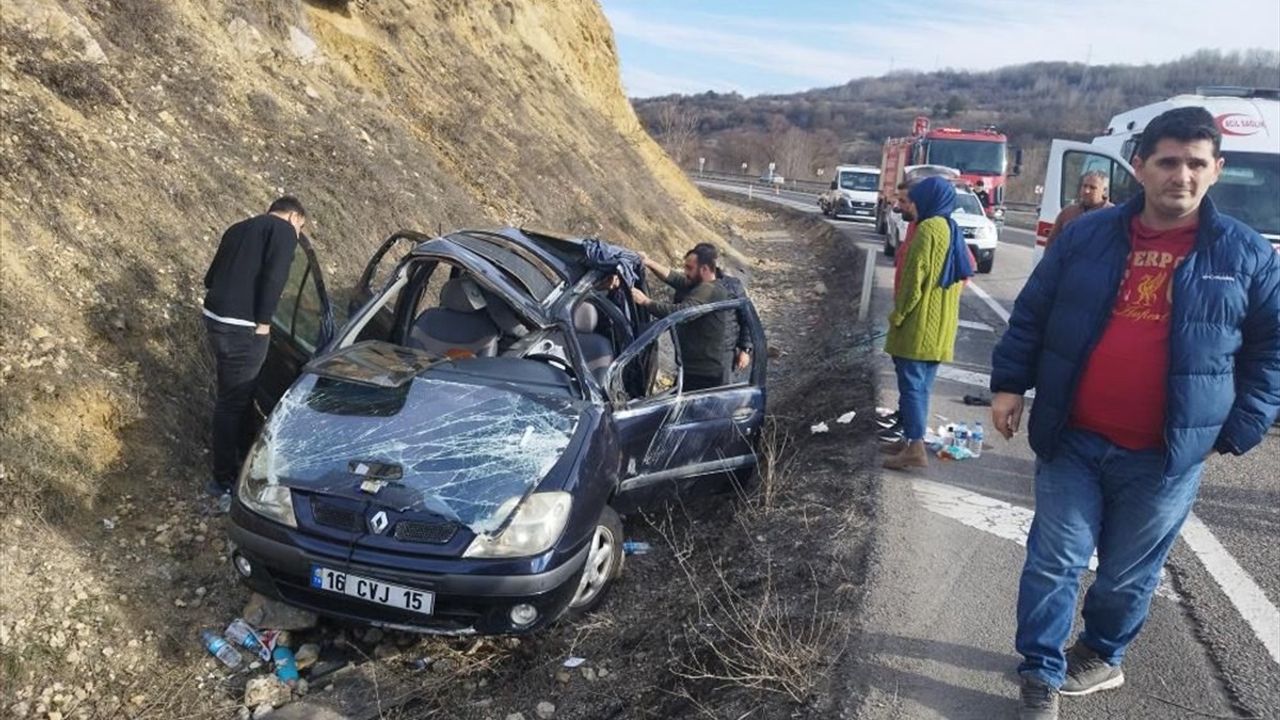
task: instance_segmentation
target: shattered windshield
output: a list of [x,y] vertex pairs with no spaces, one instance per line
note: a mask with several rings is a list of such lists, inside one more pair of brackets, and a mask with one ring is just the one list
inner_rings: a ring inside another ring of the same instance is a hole
[[[273,413],[263,434],[262,449],[254,455],[252,471],[272,481],[302,490],[369,501],[403,511],[415,510],[435,513],[466,526],[478,534],[495,532],[507,518],[498,512],[503,503],[529,493],[553,467],[567,447],[577,427],[578,409],[569,398],[526,394],[510,386],[450,381],[434,378],[429,370],[396,387],[360,384],[311,375],[287,394]],[[381,468],[386,487],[371,495],[359,489],[365,478],[351,470],[360,466]]]

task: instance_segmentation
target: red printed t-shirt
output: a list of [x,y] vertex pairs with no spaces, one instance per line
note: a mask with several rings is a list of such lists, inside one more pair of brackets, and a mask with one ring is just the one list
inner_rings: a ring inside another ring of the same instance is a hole
[[1131,247],[1126,269],[1110,319],[1100,340],[1089,358],[1075,398],[1071,421],[1074,426],[1098,433],[1117,445],[1132,450],[1163,448],[1169,364],[1169,333],[1172,304],[1172,283],[1175,270],[1194,245],[1197,227],[1193,225],[1164,231],[1150,230],[1135,216],[1130,225]]

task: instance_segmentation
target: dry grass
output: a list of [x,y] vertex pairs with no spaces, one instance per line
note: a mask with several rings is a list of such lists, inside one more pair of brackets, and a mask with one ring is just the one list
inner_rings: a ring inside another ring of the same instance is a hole
[[[745,579],[732,577],[725,563],[708,553],[699,558],[699,547],[689,530],[678,531],[669,509],[666,520],[658,528],[688,586],[696,611],[680,635],[672,638],[673,674],[687,681],[713,683],[717,688],[737,687],[782,694],[799,704],[804,702],[825,676],[835,644],[836,625],[832,611],[823,609],[820,583],[810,567],[810,583],[803,589],[792,587],[783,593],[775,583],[774,567],[767,556],[761,558],[764,575]],[[797,594],[804,597],[803,610],[798,612]]]

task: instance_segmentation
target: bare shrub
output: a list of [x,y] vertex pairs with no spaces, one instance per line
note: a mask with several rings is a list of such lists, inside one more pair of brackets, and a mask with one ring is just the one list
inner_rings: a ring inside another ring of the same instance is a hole
[[821,610],[819,583],[811,571],[810,586],[801,592],[811,601],[798,613],[794,586],[785,598],[775,583],[772,563],[763,558],[763,576],[735,584],[720,561],[708,557],[704,563],[697,563],[695,543],[690,536],[678,537],[668,512],[667,522],[659,529],[691,591],[696,609],[695,617],[685,624],[684,633],[671,641],[672,654],[676,659],[672,672],[680,678],[783,694],[798,704],[804,702],[824,676],[834,648],[835,624],[831,612]]

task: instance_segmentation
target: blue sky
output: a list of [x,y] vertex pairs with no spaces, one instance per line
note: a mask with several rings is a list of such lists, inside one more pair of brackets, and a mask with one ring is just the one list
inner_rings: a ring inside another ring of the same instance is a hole
[[1142,64],[1172,60],[1201,48],[1230,50],[1260,47],[1280,51],[1280,0],[919,0],[913,3],[885,0],[776,0],[601,0],[618,42],[624,86],[631,97],[646,97],[674,92],[737,91],[745,95],[786,92],[841,84],[855,77],[877,76],[894,69],[984,69],[1039,60]]

